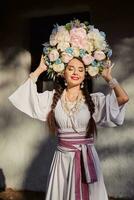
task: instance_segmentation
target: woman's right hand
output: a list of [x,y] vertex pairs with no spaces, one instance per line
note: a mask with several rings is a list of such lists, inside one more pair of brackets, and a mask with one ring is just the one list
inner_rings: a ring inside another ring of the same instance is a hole
[[35,78],[36,76],[36,78],[40,76],[40,74],[41,74],[45,71],[47,70],[47,65],[45,65],[45,62],[42,54],[41,57],[39,65],[34,72],[30,73],[30,77],[33,78]]
[[47,66],[46,64],[45,66],[45,61],[43,57],[43,53],[41,56],[40,62],[38,68],[38,69],[42,70],[40,71],[42,72],[46,71],[48,67]]

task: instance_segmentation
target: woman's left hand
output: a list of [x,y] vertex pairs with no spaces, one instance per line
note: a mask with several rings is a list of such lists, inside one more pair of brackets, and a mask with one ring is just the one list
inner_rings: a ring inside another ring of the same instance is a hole
[[113,66],[115,65],[110,63],[112,62],[109,60],[106,62],[106,65],[101,74],[104,79],[108,82],[112,79],[111,71]]

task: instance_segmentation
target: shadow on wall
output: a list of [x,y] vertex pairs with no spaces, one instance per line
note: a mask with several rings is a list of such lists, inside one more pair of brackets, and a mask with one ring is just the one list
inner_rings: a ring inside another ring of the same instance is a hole
[[[54,154],[54,152],[56,148],[57,143],[57,139],[53,136],[51,137],[47,137],[49,138],[41,143],[39,148],[38,153],[32,161],[25,175],[23,184],[23,188],[28,188],[26,189],[31,190],[35,188],[36,188],[36,191],[41,191],[45,192],[46,190],[47,181],[50,168],[51,164]],[[24,194],[26,199],[28,198],[26,194],[28,193]]]
[[134,121],[126,119],[124,123],[121,127],[109,128],[102,128],[99,132],[98,142],[97,147],[98,154],[101,161],[102,167],[104,174],[105,182],[107,189],[109,195],[111,196],[120,198],[125,197],[134,197],[134,190],[133,192],[134,180],[133,174],[134,168],[134,162],[133,157],[134,153],[133,146],[134,142],[133,131],[134,127],[133,122]]
[[[20,49],[16,47],[12,47],[7,50],[9,57],[5,63],[4,51],[0,54],[3,55],[3,64],[0,71],[0,86],[1,90],[0,107],[0,152],[2,152],[0,158],[0,165],[3,169],[5,174],[7,187],[10,187],[19,190],[24,190],[22,189],[37,191],[45,191],[46,182],[48,173],[53,155],[56,144],[56,141],[54,137],[48,137],[48,132],[47,127],[44,122],[40,122],[37,120],[32,119],[28,116],[22,113],[13,106],[8,100],[8,96],[14,92],[28,77],[30,66],[30,53],[25,50],[20,51]],[[45,89],[49,89],[49,85],[45,84]]]
[[[133,115],[134,111],[134,107],[133,103],[134,99],[133,87],[134,77],[134,71],[133,67],[134,59],[133,55],[134,41],[134,37],[129,38],[123,38],[113,45],[113,55],[112,59],[115,64],[114,68],[112,70],[112,74],[119,82],[123,87],[127,93],[129,97],[129,101],[126,106],[126,113],[124,123],[121,127],[109,128],[105,128],[99,129],[99,135],[97,143],[97,148],[102,165],[103,172],[107,189],[109,195],[115,197],[129,197],[134,198],[134,179],[133,175],[134,167],[134,162],[133,158],[134,154],[133,148],[134,140],[133,132],[134,128],[134,120]],[[94,91],[96,92],[100,91],[106,94],[109,92],[109,88],[103,78],[94,81]]]
[[[11,110],[10,111],[10,106],[7,97],[9,96],[10,92],[14,90],[16,86],[15,84],[20,83],[26,76],[31,60],[30,53],[24,49],[17,47],[5,47],[4,49],[0,49],[0,89],[1,93],[0,98],[0,155],[0,186],[0,190],[4,190],[7,185],[8,188],[9,184],[9,181],[10,177],[13,178],[10,169],[12,170],[12,158],[14,154],[11,154],[10,144],[10,140],[12,142],[14,138],[10,138],[14,135],[10,134],[12,133],[12,129],[13,125],[15,127],[17,123],[16,124],[14,123],[16,118],[13,117],[13,114]],[[6,179],[6,185],[5,182],[5,177]]]
[[4,174],[2,169],[0,169],[0,192],[4,191],[6,187],[6,183]]

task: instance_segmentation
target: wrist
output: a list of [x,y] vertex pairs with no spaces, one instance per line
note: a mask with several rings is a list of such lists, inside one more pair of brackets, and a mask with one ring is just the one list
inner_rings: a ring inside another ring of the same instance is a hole
[[29,74],[29,78],[35,83],[36,83],[38,78],[37,74],[34,73],[36,72],[32,72]]
[[112,89],[116,87],[118,84],[119,86],[119,82],[114,78],[113,78],[109,80],[108,83],[109,87]]
[[39,75],[45,71],[45,70],[40,64],[35,71],[37,71],[37,72]]
[[42,72],[41,68],[38,67],[35,71],[30,73],[29,76],[32,80],[34,82],[36,82],[38,78]]
[[114,78],[111,76],[109,77],[105,77],[105,81],[108,82],[112,80]]

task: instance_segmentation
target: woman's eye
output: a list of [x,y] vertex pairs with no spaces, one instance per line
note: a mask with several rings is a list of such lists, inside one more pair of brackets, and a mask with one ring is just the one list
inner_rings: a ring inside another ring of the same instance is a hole
[[[73,71],[74,69],[75,68],[71,67],[67,69],[70,71]],[[79,69],[78,68],[79,72],[83,72],[85,70],[83,69]]]
[[69,71],[72,71],[73,69],[74,68],[69,68]]

